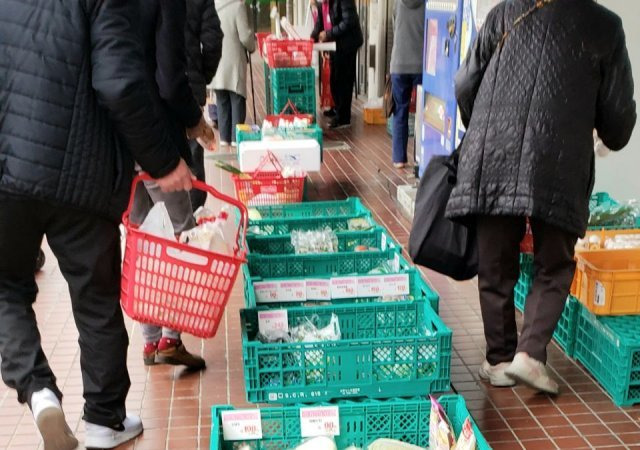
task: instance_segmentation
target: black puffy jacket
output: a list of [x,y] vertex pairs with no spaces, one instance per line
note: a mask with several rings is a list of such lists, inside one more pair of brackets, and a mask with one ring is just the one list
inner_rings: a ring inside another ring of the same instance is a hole
[[499,4],[489,15],[469,55],[456,77],[456,92],[463,120],[468,128],[461,150],[458,172],[458,181],[448,204],[448,217],[483,215],[505,215],[534,217],[578,235],[585,233],[588,220],[588,201],[595,182],[593,129],[610,149],[619,150],[628,143],[636,120],[636,105],[633,99],[633,80],[621,19],[610,11],[590,0],[556,0],[526,18],[507,37],[501,50],[498,44],[506,30],[510,30],[515,20],[534,4],[534,0],[511,0]]
[[221,27],[214,0],[187,0],[187,13],[185,35],[185,43],[187,55],[188,75],[193,93],[200,105],[204,105],[206,101],[206,87],[212,80],[217,70],[222,54],[223,33]]
[[87,211],[118,220],[128,200],[134,157],[148,173],[156,177],[168,174],[178,163],[179,157],[168,135],[149,107],[151,100],[145,79],[142,52],[139,40],[137,3],[130,0],[0,0],[0,191],[21,195]]
[[327,36],[327,41],[335,41],[337,51],[348,53],[356,52],[363,45],[363,35],[359,17],[357,11],[356,5],[354,0],[323,0],[330,2],[330,8],[331,28],[327,27],[324,22],[321,3],[318,7],[319,13],[311,37],[317,42],[320,31],[325,31]]

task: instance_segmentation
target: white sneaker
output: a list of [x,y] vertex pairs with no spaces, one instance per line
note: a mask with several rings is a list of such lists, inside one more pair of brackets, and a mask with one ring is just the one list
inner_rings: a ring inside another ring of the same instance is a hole
[[220,141],[219,144],[221,147],[225,147],[229,146],[229,143],[226,141]]
[[231,147],[233,148],[237,148],[237,143],[234,141],[231,142]]
[[133,415],[127,415],[123,423],[123,429],[120,431],[104,426],[94,424],[87,422],[86,427],[85,447],[88,449],[109,449],[114,448],[139,436],[143,430],[143,426],[140,417]]
[[33,393],[31,397],[31,407],[37,427],[42,437],[45,450],[71,450],[76,449],[78,445],[78,441],[74,436],[66,421],[60,402],[56,395],[49,388],[45,388],[41,390]]
[[492,366],[489,362],[485,360],[479,370],[479,375],[481,379],[489,382],[493,387],[511,387],[516,385],[516,381],[506,375],[505,371],[510,365],[510,363],[502,363]]
[[516,353],[513,363],[505,371],[506,375],[536,390],[556,396],[559,392],[559,385],[549,375],[546,367],[543,363],[532,358],[524,352]]

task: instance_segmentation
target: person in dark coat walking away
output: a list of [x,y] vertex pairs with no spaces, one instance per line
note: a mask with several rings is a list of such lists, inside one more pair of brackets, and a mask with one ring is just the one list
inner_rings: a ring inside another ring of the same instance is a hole
[[[185,34],[185,43],[187,58],[188,78],[194,95],[199,105],[204,108],[206,102],[206,87],[212,80],[216,72],[221,59],[223,36],[219,18],[217,14],[214,0],[187,0],[186,6],[187,10]],[[198,180],[205,181],[204,150],[197,140],[193,139],[189,141],[192,159],[191,168]],[[190,192],[192,205],[194,212],[205,204],[207,194],[201,191],[194,190]]]
[[[463,121],[468,129],[461,148],[456,185],[448,203],[448,216],[476,223],[479,257],[479,291],[487,348],[480,375],[496,386],[509,386],[518,381],[545,393],[558,394],[558,386],[546,370],[547,347],[564,308],[575,271],[574,250],[577,238],[585,234],[589,213],[588,205],[594,182],[594,128],[607,147],[618,151],[628,143],[636,121],[633,79],[621,18],[592,0],[559,0],[545,3],[512,29],[514,22],[537,4],[534,0],[514,0],[501,3],[491,11],[471,51],[456,77],[456,93]],[[534,241],[535,280],[525,306],[523,327],[519,340],[516,327],[513,292],[519,274],[519,244],[525,234],[525,219],[530,218]]]
[[[324,42],[336,41],[336,51],[331,53],[331,91],[335,106],[334,110],[328,111],[328,115],[333,116],[330,126],[333,130],[351,126],[351,105],[356,75],[357,53],[363,42],[363,36],[356,7],[355,0],[318,0],[318,3],[329,2],[328,8],[321,7],[311,36],[315,41]],[[328,10],[328,14],[321,13]]]
[[44,353],[33,308],[38,290],[34,273],[40,245],[45,234],[69,287],[74,318],[78,328],[86,426],[85,443],[86,448],[113,448],[142,433],[141,418],[126,413],[125,401],[130,385],[126,363],[128,340],[120,303],[121,254],[119,224],[129,197],[135,159],[164,191],[191,190],[191,174],[160,118],[154,112],[146,81],[139,36],[137,3],[129,0],[71,0],[19,2],[0,0],[0,52],[3,56],[0,68],[0,275],[0,348],[3,381],[17,392],[19,402],[29,404],[47,450],[71,450],[79,444],[67,425],[61,405],[62,394]]
[[[202,110],[191,89],[187,75],[187,55],[185,50],[186,0],[139,0],[141,11],[141,37],[145,52],[147,78],[154,101],[153,106],[159,117],[163,118],[165,126],[171,133],[175,145],[185,160],[192,164],[191,151],[187,137],[194,139],[199,136],[211,149],[215,142],[213,132],[205,122]],[[141,224],[154,204],[160,202],[164,202],[175,232],[178,235],[196,225],[189,191],[180,191],[167,193],[162,191],[155,182],[145,182],[136,189],[134,207],[131,216],[131,222]],[[149,324],[142,324],[142,331],[145,342],[143,353],[143,359],[146,366],[161,363],[186,366],[196,371],[205,367],[204,359],[187,351],[178,331]]]
[[425,18],[425,0],[398,0],[395,5],[394,16],[394,39],[390,67],[394,107],[392,149],[392,158],[394,166],[399,169],[404,168],[407,162],[407,147],[409,131],[409,111],[413,88],[422,82],[422,66]]

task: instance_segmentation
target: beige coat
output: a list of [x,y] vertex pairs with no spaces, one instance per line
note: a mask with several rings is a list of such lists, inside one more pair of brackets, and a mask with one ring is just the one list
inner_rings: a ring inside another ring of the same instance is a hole
[[216,7],[221,23],[221,27],[224,34],[221,61],[215,76],[211,84],[212,88],[218,90],[226,90],[234,92],[246,98],[247,94],[247,60],[246,51],[253,52],[256,46],[255,41],[255,36],[249,24],[246,5],[242,0],[217,0]]

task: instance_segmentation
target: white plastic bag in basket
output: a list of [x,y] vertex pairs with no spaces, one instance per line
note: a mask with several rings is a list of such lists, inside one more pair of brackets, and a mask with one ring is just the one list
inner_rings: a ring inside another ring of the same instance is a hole
[[140,231],[142,231],[162,238],[174,240],[176,239],[174,229],[168,212],[164,203],[165,202],[157,202],[151,209],[140,227]]

